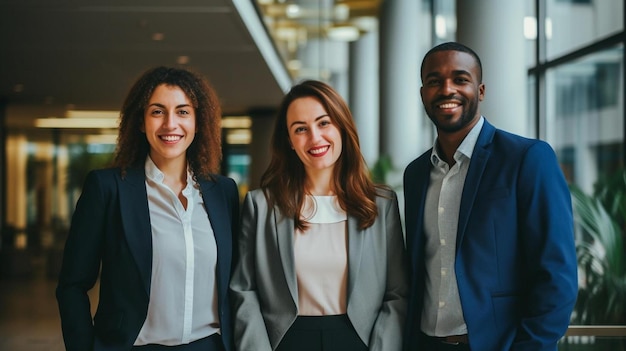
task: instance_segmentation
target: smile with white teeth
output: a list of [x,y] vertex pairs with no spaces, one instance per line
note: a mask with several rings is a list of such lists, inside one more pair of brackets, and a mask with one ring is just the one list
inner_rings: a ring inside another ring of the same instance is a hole
[[161,139],[168,142],[178,141],[178,140],[182,139],[182,136],[178,135],[164,135],[159,137],[161,138]]
[[439,104],[439,108],[443,109],[454,108],[460,105],[457,103],[445,103],[440,105]]
[[326,152],[329,148],[329,146],[324,146],[326,147],[317,148],[309,150],[310,153],[314,155],[320,154]]

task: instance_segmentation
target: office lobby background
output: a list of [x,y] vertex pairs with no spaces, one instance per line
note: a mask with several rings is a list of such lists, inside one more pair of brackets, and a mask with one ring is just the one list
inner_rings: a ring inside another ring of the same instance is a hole
[[[526,136],[546,140],[555,150],[570,185],[599,228],[589,228],[583,218],[577,221],[577,238],[581,262],[580,287],[586,303],[577,305],[567,337],[560,344],[562,350],[626,350],[626,257],[625,237],[626,207],[625,139],[624,0],[133,0],[0,0],[0,350],[63,350],[54,290],[68,226],[87,171],[108,165],[115,147],[119,109],[130,84],[147,68],[160,65],[188,67],[207,75],[220,96],[224,112],[222,127],[224,157],[221,172],[236,179],[242,195],[256,187],[269,158],[269,140],[278,102],[291,85],[309,77],[331,83],[349,103],[355,118],[365,158],[375,177],[402,192],[402,172],[406,164],[433,145],[435,132],[421,105],[419,65],[426,50],[439,43],[456,40],[474,48],[483,61],[486,96],[480,111],[495,127]],[[607,196],[617,201],[616,209],[601,205]],[[97,300],[97,286],[91,294]],[[600,280],[599,288],[589,285]]]

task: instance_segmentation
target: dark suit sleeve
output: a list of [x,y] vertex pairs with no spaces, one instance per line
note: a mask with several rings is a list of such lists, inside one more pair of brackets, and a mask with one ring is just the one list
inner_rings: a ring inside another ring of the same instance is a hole
[[238,234],[240,230],[240,204],[239,193],[238,188],[234,180],[230,178],[222,177],[222,186],[224,187],[229,208],[229,212],[231,216],[232,240],[233,245],[232,260],[231,271],[233,271],[238,260],[238,253],[237,240]]
[[85,351],[93,348],[94,333],[89,298],[87,293],[94,285],[97,279],[100,265],[101,249],[105,224],[105,203],[97,173],[91,171],[88,175],[73,215],[71,225],[64,252],[63,261],[56,293],[60,314],[64,341],[67,350]]
[[[231,277],[239,259],[237,240],[240,224],[240,203],[238,187],[233,179],[225,177],[220,177],[220,185],[224,191],[228,212],[230,216],[231,236],[231,263],[229,271],[229,278]],[[234,322],[232,316],[230,297],[230,294],[228,293],[229,298],[225,307],[228,308],[228,312],[224,316],[225,320],[222,322],[228,324],[229,331],[227,333],[225,325],[222,328],[222,337],[227,350],[234,350],[234,339],[233,334]],[[228,287],[226,291],[228,292]]]
[[518,187],[519,230],[521,235],[521,243],[526,267],[525,274],[530,284],[525,307],[522,311],[522,317],[512,350],[553,350],[556,344],[568,327],[571,313],[577,296],[577,262],[574,243],[573,218],[570,193],[555,155],[549,145],[543,142],[538,142],[530,147],[522,162]]

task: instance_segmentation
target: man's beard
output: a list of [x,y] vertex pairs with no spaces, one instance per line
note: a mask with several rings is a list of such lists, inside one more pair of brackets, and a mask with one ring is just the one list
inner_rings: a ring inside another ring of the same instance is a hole
[[462,129],[466,126],[471,123],[475,116],[477,112],[478,106],[478,101],[477,99],[468,104],[462,105],[468,107],[468,109],[463,111],[458,121],[453,124],[449,124],[441,123],[440,121],[428,114],[429,117],[439,131],[446,133],[454,133]]

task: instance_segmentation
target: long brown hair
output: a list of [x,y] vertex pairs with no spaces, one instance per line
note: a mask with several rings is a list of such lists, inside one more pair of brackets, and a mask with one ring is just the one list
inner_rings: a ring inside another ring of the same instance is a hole
[[261,185],[271,206],[276,205],[285,216],[294,218],[296,229],[304,230],[307,226],[306,222],[299,217],[306,193],[305,184],[306,175],[303,163],[291,149],[287,125],[287,111],[290,105],[294,100],[305,97],[313,97],[321,103],[334,124],[338,127],[342,138],[342,152],[333,171],[333,188],[338,199],[339,204],[346,213],[357,218],[360,230],[373,225],[378,212],[375,200],[376,196],[375,187],[369,176],[365,161],[361,153],[357,131],[350,110],[341,96],[331,87],[325,83],[313,80],[307,80],[292,87],[282,100],[275,125],[271,145],[272,158],[268,167],[261,178]]
[[145,135],[141,130],[144,120],[144,115],[148,102],[156,87],[162,84],[179,87],[186,95],[194,106],[197,130],[193,141],[186,151],[186,157],[194,176],[209,179],[212,173],[218,172],[222,155],[221,146],[221,108],[216,93],[205,78],[186,69],[163,67],[156,67],[145,72],[132,86],[123,104],[120,116],[119,132],[117,146],[113,165],[121,168],[123,176],[128,168],[142,167],[150,150],[149,144]]

